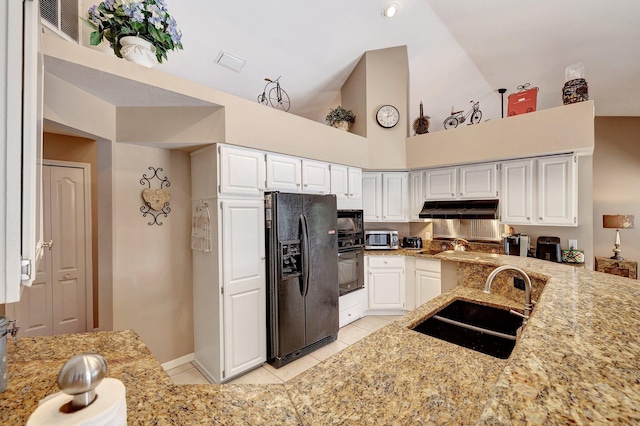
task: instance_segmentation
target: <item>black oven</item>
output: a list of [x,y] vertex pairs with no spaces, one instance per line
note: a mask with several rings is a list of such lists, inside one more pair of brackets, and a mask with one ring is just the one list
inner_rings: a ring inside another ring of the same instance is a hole
[[337,222],[338,234],[338,272],[339,294],[340,296],[359,289],[364,288],[364,235],[363,210],[338,210],[338,218]]

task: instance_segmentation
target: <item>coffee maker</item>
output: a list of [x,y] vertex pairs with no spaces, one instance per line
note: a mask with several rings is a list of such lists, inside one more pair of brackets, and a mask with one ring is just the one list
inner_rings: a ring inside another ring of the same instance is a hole
[[518,234],[512,234],[504,237],[504,250],[505,254],[526,257],[528,254],[530,239],[528,235],[520,233]]

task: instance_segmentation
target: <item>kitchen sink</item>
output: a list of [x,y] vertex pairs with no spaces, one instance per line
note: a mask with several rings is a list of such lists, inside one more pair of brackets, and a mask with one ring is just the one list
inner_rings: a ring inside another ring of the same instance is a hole
[[456,300],[413,328],[413,330],[433,337],[502,359],[507,359],[515,346],[517,330],[523,325],[523,319],[512,314],[507,310],[461,300]]

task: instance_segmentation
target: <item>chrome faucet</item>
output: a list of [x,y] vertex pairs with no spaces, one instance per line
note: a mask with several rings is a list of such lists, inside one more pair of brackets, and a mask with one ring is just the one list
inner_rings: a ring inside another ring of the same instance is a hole
[[457,251],[464,251],[467,249],[466,248],[465,244],[469,244],[470,243],[466,240],[462,238],[457,238],[453,240],[452,245],[454,250]]
[[517,267],[509,265],[503,265],[492,271],[487,278],[484,291],[485,293],[490,294],[491,292],[491,284],[497,274],[502,271],[511,269],[515,271],[524,279],[525,285],[524,315],[514,310],[510,310],[510,313],[519,316],[523,318],[523,326],[525,325],[532,311],[534,301],[532,301],[531,296],[532,287],[530,278],[523,270]]

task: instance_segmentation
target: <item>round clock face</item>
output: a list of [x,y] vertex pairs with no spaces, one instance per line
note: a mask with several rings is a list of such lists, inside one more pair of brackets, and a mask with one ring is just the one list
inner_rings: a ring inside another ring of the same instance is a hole
[[399,119],[399,111],[394,106],[390,105],[384,105],[377,111],[376,118],[379,125],[385,128],[392,128],[398,123]]

